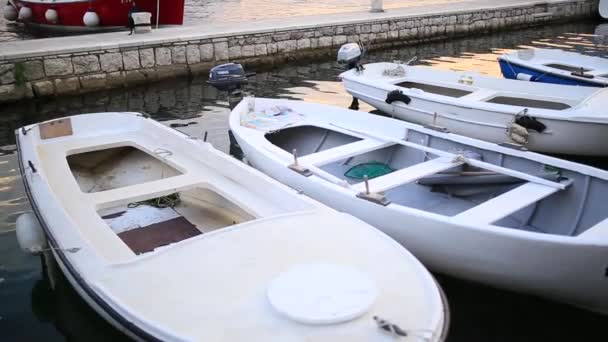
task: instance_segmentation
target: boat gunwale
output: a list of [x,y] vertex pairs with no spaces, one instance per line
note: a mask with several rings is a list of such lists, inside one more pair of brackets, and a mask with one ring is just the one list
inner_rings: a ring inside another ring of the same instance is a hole
[[[595,84],[601,87],[608,87],[608,78],[604,75],[608,74],[608,69],[601,71],[601,75],[594,75],[593,79],[586,78],[574,75],[569,72],[547,66],[543,64],[542,65],[536,64],[522,64],[522,62],[512,60],[509,56],[503,56],[498,57],[498,61],[503,61],[509,64],[524,68],[558,77],[565,78],[578,81],[582,83],[592,84],[588,86],[593,88]],[[567,85],[570,86],[578,86],[576,85]],[[542,70],[541,67],[545,67]],[[586,86],[584,85],[578,85],[581,86]]]

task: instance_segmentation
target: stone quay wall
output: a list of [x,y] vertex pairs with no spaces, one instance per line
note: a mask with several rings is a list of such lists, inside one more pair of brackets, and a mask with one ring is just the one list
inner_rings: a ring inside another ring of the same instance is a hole
[[300,26],[295,28],[280,28],[224,34],[201,34],[185,41],[177,36],[174,41],[163,39],[142,39],[148,35],[142,34],[141,43],[131,43],[123,47],[105,49],[91,48],[62,50],[58,48],[43,54],[26,54],[0,50],[0,103],[52,96],[72,95],[101,90],[131,86],[169,78],[203,74],[216,64],[229,61],[237,61],[246,65],[270,65],[296,59],[335,55],[338,47],[348,42],[360,41],[374,48],[381,48],[404,45],[494,31],[597,16],[598,0],[572,0],[533,3],[489,9],[480,9],[376,19],[370,14],[368,20],[319,25]]

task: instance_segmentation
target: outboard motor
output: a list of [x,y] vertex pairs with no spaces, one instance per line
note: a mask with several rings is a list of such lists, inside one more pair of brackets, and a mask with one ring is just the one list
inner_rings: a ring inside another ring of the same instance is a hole
[[240,90],[242,85],[247,82],[247,76],[241,64],[235,63],[226,63],[214,67],[210,70],[208,83],[220,91],[234,92],[232,91]]
[[359,43],[349,43],[344,45],[339,49],[337,59],[338,63],[347,65],[349,70],[355,68],[358,70],[362,70],[363,66],[359,64],[363,55],[363,51]]

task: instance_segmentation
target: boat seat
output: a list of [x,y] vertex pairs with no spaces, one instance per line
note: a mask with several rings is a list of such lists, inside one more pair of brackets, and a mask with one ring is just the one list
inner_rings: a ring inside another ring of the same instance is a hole
[[[419,179],[463,164],[460,160],[455,162],[453,157],[440,157],[393,172],[392,173],[369,180],[370,191],[376,193],[385,191]],[[360,182],[353,186],[354,189],[360,192],[365,192],[366,188],[364,182]]]
[[600,239],[608,239],[608,218],[606,218],[588,229],[581,234],[579,236],[587,238]]
[[298,161],[304,165],[316,165],[314,166],[322,165],[352,157],[361,154],[381,148],[383,148],[394,144],[390,142],[368,139],[362,140],[346,144],[308,155],[298,158]]
[[480,204],[453,217],[454,219],[468,223],[481,224],[490,224],[508,216],[519,210],[524,208],[551,195],[561,189],[549,186],[531,182],[528,182],[509,191]]
[[483,101],[492,97],[497,94],[497,91],[492,89],[481,89],[479,90],[474,92],[470,94],[464,96],[459,99],[463,100],[466,100]]

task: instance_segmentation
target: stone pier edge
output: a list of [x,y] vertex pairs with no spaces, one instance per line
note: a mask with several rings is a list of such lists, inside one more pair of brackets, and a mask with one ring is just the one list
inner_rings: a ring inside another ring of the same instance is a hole
[[268,30],[250,30],[236,33],[202,34],[197,37],[152,40],[145,39],[141,42],[98,48],[69,49],[74,52],[15,54],[0,53],[0,103],[52,96],[74,95],[101,90],[132,86],[165,79],[206,73],[215,64],[231,61],[237,61],[246,65],[272,65],[293,59],[314,58],[335,54],[338,47],[345,43],[360,41],[370,45],[372,49],[408,45],[429,41],[469,35],[597,16],[598,0],[572,0],[469,10],[353,21],[334,24],[310,25]]

